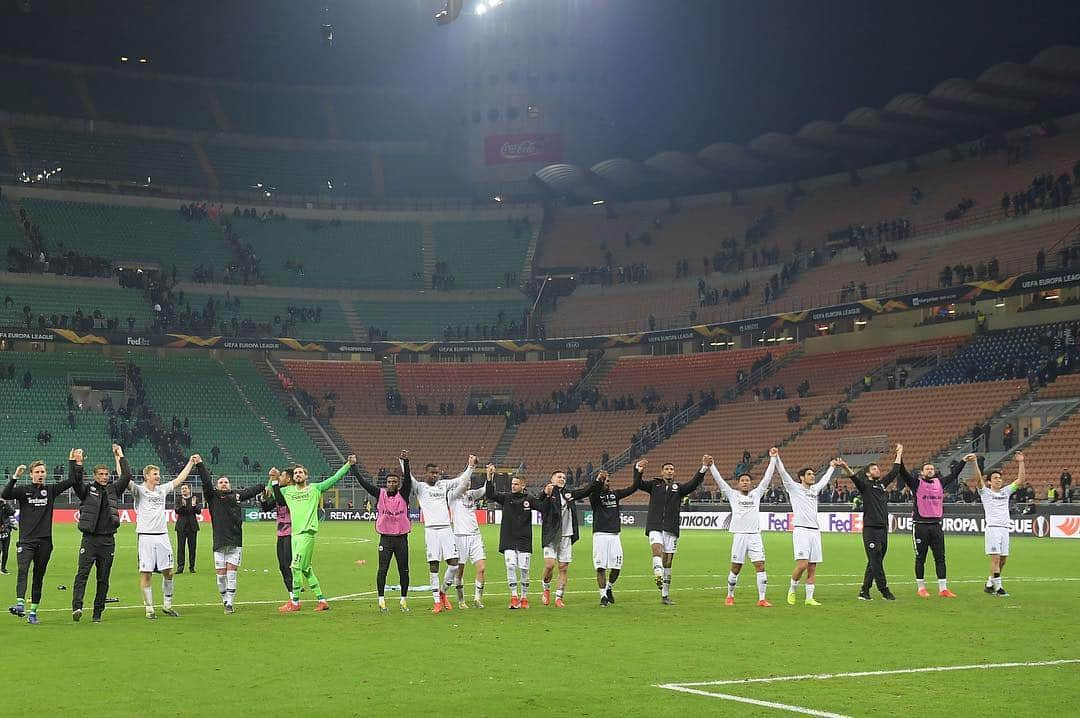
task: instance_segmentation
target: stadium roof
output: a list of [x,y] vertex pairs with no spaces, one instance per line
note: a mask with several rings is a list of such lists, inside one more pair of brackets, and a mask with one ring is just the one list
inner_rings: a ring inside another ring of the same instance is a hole
[[856,107],[839,122],[819,120],[808,123],[795,134],[767,132],[742,145],[720,141],[702,148],[695,156],[675,150],[662,152],[642,162],[625,158],[607,159],[587,169],[570,164],[549,165],[534,173],[539,184],[555,195],[588,200],[636,197],[676,192],[690,188],[705,190],[727,189],[806,178],[912,156],[1075,111],[1080,107],[1080,48],[1061,44],[1039,52],[1028,64],[1000,63],[989,68],[976,79],[954,78],[943,81],[926,94],[904,93],[893,98],[881,108]]

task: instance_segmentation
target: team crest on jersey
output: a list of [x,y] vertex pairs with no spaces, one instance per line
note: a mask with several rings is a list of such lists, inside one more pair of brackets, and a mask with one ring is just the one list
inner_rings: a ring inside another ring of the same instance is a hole
[[530,507],[530,502],[526,500],[525,502],[524,500],[522,505],[524,509],[529,509]]
[[47,496],[47,490],[45,489],[41,489],[40,492],[40,496],[45,497]]
[[572,500],[572,495],[569,491],[564,493],[564,498],[568,501]]
[[677,483],[672,483],[671,486],[671,490],[675,491],[678,490],[679,486]]

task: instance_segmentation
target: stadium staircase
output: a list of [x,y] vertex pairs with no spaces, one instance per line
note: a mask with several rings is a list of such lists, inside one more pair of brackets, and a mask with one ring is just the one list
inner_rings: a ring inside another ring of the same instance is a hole
[[194,155],[200,167],[206,176],[207,182],[210,189],[217,190],[220,185],[219,179],[215,170],[203,146],[200,142],[193,142],[192,147]]
[[423,285],[424,289],[432,287],[432,278],[434,274],[437,261],[437,257],[435,243],[435,235],[433,225],[429,220],[422,223],[422,246]]
[[598,386],[601,381],[609,374],[616,364],[616,359],[604,357],[602,357],[582,378],[576,387],[578,391],[590,390]]
[[396,363],[392,362],[382,361],[381,365],[384,389],[384,397],[389,396],[391,392],[400,392]]
[[0,139],[2,139],[4,148],[11,161],[11,166],[5,169],[16,175],[16,168],[19,163],[18,149],[10,128],[6,126],[0,129]]
[[297,459],[286,445],[280,438],[278,432],[268,418],[259,411],[243,386],[236,378],[232,371],[226,363],[217,358],[223,373],[234,387],[243,402],[265,429],[275,445],[280,450],[287,460],[293,463],[297,463]]
[[519,284],[524,285],[528,279],[532,277],[533,263],[543,230],[543,223],[537,223],[537,225],[533,230],[526,250],[522,268],[519,274]]
[[[334,466],[345,461],[346,455],[351,452],[344,440],[334,431],[330,422],[321,422],[307,414],[301,404],[294,395],[283,390],[277,378],[279,372],[288,377],[295,385],[299,385],[286,367],[279,363],[275,364],[268,356],[264,361],[255,363],[258,373],[262,376],[273,395],[283,407],[295,407],[301,425],[307,435],[329,465]],[[359,470],[366,475],[362,465],[358,462]]]
[[339,302],[341,307],[344,320],[355,340],[362,341],[366,336],[366,331],[360,318],[356,311],[355,306],[348,302]]
[[495,447],[490,461],[497,466],[502,466],[504,463],[518,431],[518,424],[514,423],[510,423],[506,427],[503,433]]

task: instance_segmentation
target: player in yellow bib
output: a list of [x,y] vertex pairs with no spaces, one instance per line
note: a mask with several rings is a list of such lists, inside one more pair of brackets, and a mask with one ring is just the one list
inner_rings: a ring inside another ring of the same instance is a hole
[[[283,488],[275,482],[270,483],[278,501],[287,505],[292,519],[292,563],[293,585],[298,589],[305,582],[314,593],[318,602],[315,611],[327,611],[329,607],[317,578],[311,566],[315,539],[318,529],[318,511],[322,503],[323,495],[341,480],[357,462],[356,455],[349,455],[346,464],[328,479],[309,485],[306,468],[301,465],[294,466],[292,472],[292,484]],[[298,608],[300,603],[294,598]]]

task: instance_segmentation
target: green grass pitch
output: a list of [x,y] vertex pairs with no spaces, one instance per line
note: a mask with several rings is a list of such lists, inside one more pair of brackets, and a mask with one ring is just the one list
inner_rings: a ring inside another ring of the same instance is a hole
[[[530,611],[510,612],[495,527],[484,527],[490,563],[485,608],[430,615],[430,593],[414,592],[409,615],[397,612],[397,593],[388,592],[391,613],[380,616],[373,597],[378,548],[371,524],[322,524],[314,565],[334,608],[322,615],[306,600],[301,614],[279,615],[275,608],[285,598],[275,563],[273,525],[247,524],[235,616],[223,616],[213,576],[209,529],[200,534],[198,574],[177,576],[176,599],[182,618],[146,621],[140,608],[133,529],[125,525],[119,536],[111,593],[119,598],[98,625],[70,620],[70,594],[79,536],[71,525],[57,525],[39,627],[0,616],[0,640],[11,677],[35,675],[38,679],[2,681],[4,715],[285,715],[520,715],[777,716],[798,714],[769,704],[791,706],[811,715],[870,716],[1067,715],[1080,703],[1080,663],[1072,663],[698,686],[690,693],[660,686],[750,678],[1080,659],[1080,546],[1063,540],[1014,538],[1005,584],[1012,597],[995,599],[981,592],[987,568],[980,537],[948,537],[950,584],[959,599],[915,598],[910,540],[893,534],[887,565],[896,603],[855,601],[864,560],[859,536],[826,534],[818,584],[819,609],[784,603],[792,561],[790,535],[765,533],[772,609],[758,609],[751,566],[740,580],[735,608],[723,607],[730,536],[723,532],[684,531],[674,568],[672,607],[661,606],[651,575],[648,546],[641,530],[624,531],[625,573],[616,586],[616,606],[599,608],[587,531],[575,549],[565,610],[540,605],[541,559],[534,553]],[[414,531],[411,548],[413,584],[428,584],[421,532]],[[0,580],[5,605],[14,601],[14,565]],[[466,592],[471,597],[472,569],[466,573]],[[155,599],[160,603],[160,580],[154,579]],[[753,704],[715,695],[747,697]]]

